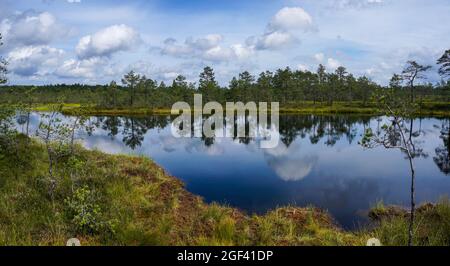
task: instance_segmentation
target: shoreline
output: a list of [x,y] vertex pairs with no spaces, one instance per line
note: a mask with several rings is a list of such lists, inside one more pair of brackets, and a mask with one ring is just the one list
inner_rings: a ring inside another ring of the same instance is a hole
[[[306,114],[317,115],[365,115],[376,116],[381,114],[373,104],[366,106],[353,105],[355,106],[338,103],[330,106],[326,105],[310,106],[310,104],[298,107],[294,107],[280,108],[279,115],[296,115],[294,114],[302,115]],[[126,115],[134,116],[155,115],[171,115],[171,109],[159,108],[154,109],[150,108],[135,107],[131,108],[104,108],[93,106],[87,106],[85,109],[85,114],[94,116],[99,115],[111,116]],[[438,102],[431,102],[429,103],[424,103],[420,110],[417,111],[414,115],[418,117],[422,116],[445,117],[450,117],[450,103]],[[66,115],[73,115],[78,114],[81,106],[80,104],[64,104],[62,113]],[[50,107],[50,104],[39,104],[32,107],[33,111],[48,111]],[[271,113],[269,109],[267,113]]]

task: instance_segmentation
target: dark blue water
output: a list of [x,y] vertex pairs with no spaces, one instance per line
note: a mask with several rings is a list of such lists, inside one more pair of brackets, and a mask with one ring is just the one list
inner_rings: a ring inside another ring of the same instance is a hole
[[[368,208],[379,202],[408,206],[410,184],[408,162],[400,151],[380,148],[365,150],[358,143],[365,128],[370,127],[377,129],[380,122],[375,118],[351,116],[280,116],[280,125],[281,141],[275,149],[260,149],[257,141],[248,138],[236,139],[213,139],[187,138],[179,139],[172,137],[170,129],[170,117],[162,116],[155,116],[143,118],[93,117],[92,121],[96,128],[92,136],[85,136],[83,143],[88,148],[101,150],[109,153],[146,154],[163,167],[171,174],[182,179],[186,184],[188,190],[203,197],[208,202],[216,202],[225,203],[251,213],[263,213],[278,206],[289,205],[306,206],[311,205],[327,209],[344,228],[354,228],[365,222]],[[423,150],[423,154],[415,159],[417,174],[417,202],[435,201],[450,193],[449,156],[448,133],[449,119],[424,118],[415,120],[413,124],[415,141]],[[36,126],[38,117],[35,113],[32,120]]]

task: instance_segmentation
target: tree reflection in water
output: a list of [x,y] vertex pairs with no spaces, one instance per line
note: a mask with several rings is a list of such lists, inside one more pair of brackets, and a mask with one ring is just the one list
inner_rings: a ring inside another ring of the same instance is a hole
[[[358,136],[358,126],[367,127],[374,118],[367,116],[357,116],[331,115],[327,116],[311,115],[282,115],[280,118],[280,140],[287,148],[297,139],[308,139],[310,143],[314,145],[322,143],[332,148],[337,142],[343,138],[351,145]],[[154,129],[161,130],[168,127],[174,117],[161,115],[155,115],[146,117],[98,117],[96,126],[106,131],[110,137],[115,138],[120,132],[124,144],[134,150],[141,146],[148,131]],[[439,126],[442,145],[435,148],[435,155],[433,159],[440,171],[449,176],[450,172],[450,119],[442,120],[442,125]],[[421,119],[419,119],[419,126],[415,125],[414,119],[410,121],[409,137],[413,140],[415,147],[414,157],[428,158],[428,154],[421,148],[420,136],[425,134],[421,125]],[[246,133],[245,137],[238,137],[235,130],[233,139],[242,144],[248,145],[253,142],[258,141],[248,132],[258,129],[252,128],[252,124],[248,122],[248,119],[236,119],[234,123],[245,123]],[[201,140],[206,147],[212,147],[215,143],[215,138],[202,136]],[[399,139],[392,135],[392,142],[395,143]],[[381,118],[374,120],[380,123]]]
[[435,163],[438,167],[444,174],[449,175],[450,173],[450,119],[446,120],[448,121],[443,121],[440,129],[440,137],[443,141],[443,145],[438,146],[435,150],[436,155],[433,159]]

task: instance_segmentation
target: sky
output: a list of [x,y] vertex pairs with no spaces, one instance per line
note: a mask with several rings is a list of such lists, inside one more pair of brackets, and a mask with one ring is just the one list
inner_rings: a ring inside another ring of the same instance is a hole
[[9,84],[54,84],[67,83],[106,84],[113,80],[119,81],[124,74],[132,70],[153,79],[169,82],[180,74],[186,76],[189,81],[196,82],[199,74],[205,66],[213,66],[218,82],[226,86],[231,78],[246,70],[256,76],[262,71],[288,67],[294,70],[316,71],[318,64],[323,64],[330,73],[339,66],[343,66],[356,76],[366,76],[379,83],[386,84],[394,72],[399,74],[408,60],[415,60],[421,64],[433,66],[425,82],[438,82],[436,61],[450,46],[450,1],[446,0],[203,0],[133,0],[127,1],[109,0],[0,0],[0,29],[4,45],[0,47],[0,56],[8,60]]

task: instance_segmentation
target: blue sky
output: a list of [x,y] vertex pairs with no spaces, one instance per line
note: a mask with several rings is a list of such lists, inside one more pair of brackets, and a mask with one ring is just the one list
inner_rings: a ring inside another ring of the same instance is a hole
[[450,20],[450,2],[446,0],[297,0],[189,0],[122,1],[114,0],[0,0],[0,31],[4,37],[4,46],[0,48],[0,54],[9,61],[10,84],[78,83],[102,84],[119,79],[127,71],[134,70],[154,79],[170,82],[178,73],[187,76],[188,80],[195,82],[202,68],[207,65],[212,66],[220,83],[224,85],[241,71],[247,70],[256,75],[261,71],[287,67],[314,71],[321,62],[330,72],[342,64],[357,76],[365,75],[378,82],[386,83],[392,74],[400,72],[406,61],[411,59],[423,64],[432,64],[435,68],[428,74],[428,81],[435,82],[439,80],[434,62],[446,49],[450,49],[450,28],[446,22]]

